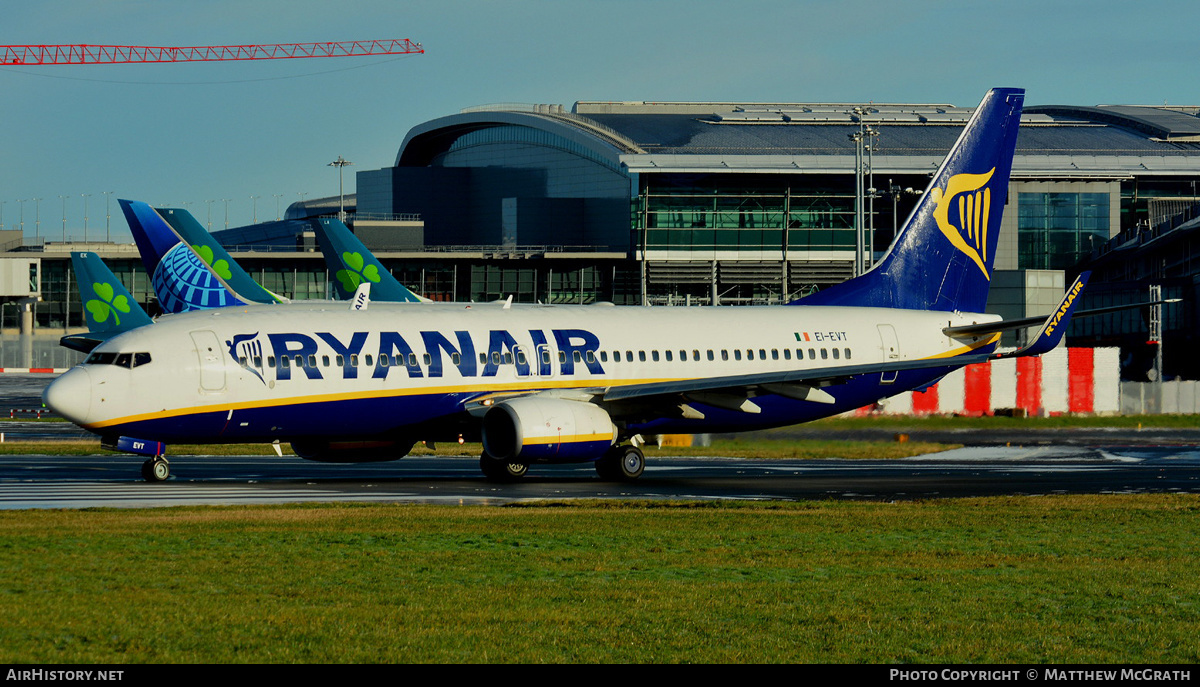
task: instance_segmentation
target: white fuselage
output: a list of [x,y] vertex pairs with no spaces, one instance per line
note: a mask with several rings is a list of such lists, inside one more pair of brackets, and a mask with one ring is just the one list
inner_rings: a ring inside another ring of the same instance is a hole
[[[956,365],[952,358],[995,342],[994,336],[971,344],[944,336],[943,327],[997,320],[996,316],[874,308],[791,306],[745,307],[644,307],[472,304],[445,305],[373,303],[363,312],[334,305],[249,306],[174,315],[117,337],[97,348],[87,363],[66,373],[48,402],[75,423],[101,434],[124,434],[162,441],[267,441],[319,436],[366,437],[404,430],[416,434],[464,411],[467,403],[491,395],[600,392],[610,388],[677,380],[698,380],[907,360],[948,359],[931,380]],[[788,424],[843,411],[912,388],[894,374],[875,374],[852,389],[830,389],[837,402],[760,404],[764,411],[751,414],[708,408],[705,422],[666,423],[674,431],[706,431],[705,424],[737,429]],[[141,354],[142,365],[119,364],[125,354]],[[656,419],[642,411],[635,424],[651,426]]]

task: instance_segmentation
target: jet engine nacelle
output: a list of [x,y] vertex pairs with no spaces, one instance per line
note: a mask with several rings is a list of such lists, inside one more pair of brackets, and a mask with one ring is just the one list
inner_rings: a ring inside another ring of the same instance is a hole
[[540,462],[581,462],[599,459],[618,439],[618,431],[607,412],[598,406],[586,402],[531,396],[502,401],[489,409],[483,419],[482,434],[484,449],[491,457],[500,460],[525,463]]

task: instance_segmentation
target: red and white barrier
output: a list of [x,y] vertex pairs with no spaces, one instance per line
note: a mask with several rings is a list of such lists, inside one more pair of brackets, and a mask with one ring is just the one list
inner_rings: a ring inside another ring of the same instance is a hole
[[60,374],[65,372],[70,368],[22,368],[0,367],[0,374],[8,373],[21,374],[33,373],[42,374]]
[[903,415],[939,414],[990,415],[999,410],[1019,409],[1030,415],[1055,415],[1067,413],[1096,414],[1114,414],[1120,411],[1119,380],[1119,348],[1065,348],[1061,347],[1041,356],[1006,359],[968,366],[951,373],[925,391],[905,392],[881,403],[879,408],[866,407],[857,412],[864,415],[873,411]]

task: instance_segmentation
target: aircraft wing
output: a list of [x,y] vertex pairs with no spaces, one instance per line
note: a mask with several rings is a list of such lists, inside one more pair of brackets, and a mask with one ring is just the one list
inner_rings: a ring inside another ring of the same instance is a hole
[[829,404],[834,403],[834,398],[822,388],[842,383],[855,376],[909,370],[958,367],[989,360],[992,356],[985,353],[971,353],[952,357],[849,365],[731,376],[662,381],[605,388],[597,393],[605,402],[623,401],[677,395],[706,404],[757,413],[757,407],[748,399],[757,394],[775,394],[797,399]]

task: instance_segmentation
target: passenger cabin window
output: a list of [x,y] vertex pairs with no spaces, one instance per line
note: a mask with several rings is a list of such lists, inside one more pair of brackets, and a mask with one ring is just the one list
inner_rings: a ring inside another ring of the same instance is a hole
[[673,352],[670,350],[666,350],[665,353],[665,357],[666,361],[671,362],[673,361]]
[[646,353],[643,349],[638,352],[638,357],[640,362],[646,362]]

